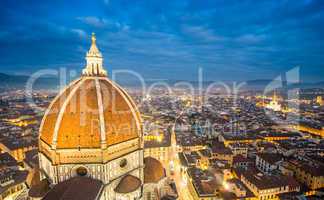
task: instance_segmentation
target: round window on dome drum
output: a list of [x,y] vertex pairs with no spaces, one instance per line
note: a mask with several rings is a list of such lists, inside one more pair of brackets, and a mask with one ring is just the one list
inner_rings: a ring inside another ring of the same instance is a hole
[[88,173],[86,168],[84,167],[78,167],[76,171],[77,175],[80,176],[86,176],[87,174]]
[[126,167],[127,163],[127,160],[126,159],[122,159],[120,162],[120,167],[122,168]]

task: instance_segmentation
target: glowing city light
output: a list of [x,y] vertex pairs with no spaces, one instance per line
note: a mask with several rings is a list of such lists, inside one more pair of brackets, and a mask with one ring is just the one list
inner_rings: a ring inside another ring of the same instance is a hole
[[225,190],[229,190],[230,189],[229,184],[225,181],[223,181],[223,186]]

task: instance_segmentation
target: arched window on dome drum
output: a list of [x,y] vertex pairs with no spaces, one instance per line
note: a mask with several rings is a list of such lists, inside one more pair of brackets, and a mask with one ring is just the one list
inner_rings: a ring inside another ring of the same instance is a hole
[[77,175],[80,176],[86,176],[87,174],[88,173],[86,168],[84,167],[78,167],[76,170]]
[[126,167],[127,163],[127,160],[126,159],[122,159],[120,162],[120,167],[122,168]]

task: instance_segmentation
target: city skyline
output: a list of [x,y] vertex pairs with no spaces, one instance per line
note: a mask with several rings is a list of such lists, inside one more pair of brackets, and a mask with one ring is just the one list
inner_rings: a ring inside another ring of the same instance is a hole
[[171,1],[151,0],[102,0],[98,1],[62,0],[9,1],[4,0],[0,9],[0,137],[0,200],[302,200],[324,200],[324,70],[321,59],[324,54],[324,0],[284,0],[278,1],[242,0]]
[[188,80],[193,81],[197,79],[199,66],[203,69],[205,80],[241,80],[272,79],[299,65],[301,80],[306,82],[323,81],[324,71],[321,61],[321,57],[324,53],[323,29],[321,25],[324,21],[323,10],[324,4],[320,1],[244,1],[240,2],[230,1],[207,1],[203,3],[196,1],[174,1],[165,3],[160,1],[123,1],[105,0],[92,2],[88,1],[79,4],[73,1],[41,1],[31,4],[23,1],[18,4],[8,1],[3,1],[0,9],[2,14],[0,41],[2,58],[0,62],[0,72],[11,74],[21,74],[28,75],[42,69],[58,69],[65,66],[68,70],[81,71],[86,62],[82,59],[88,45],[91,32],[95,32],[101,42],[99,46],[103,51],[105,68],[109,71],[123,69],[131,70],[139,73],[146,79]]

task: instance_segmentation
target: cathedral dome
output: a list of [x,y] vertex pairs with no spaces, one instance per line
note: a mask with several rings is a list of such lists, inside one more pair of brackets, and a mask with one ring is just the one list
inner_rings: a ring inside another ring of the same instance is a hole
[[45,113],[39,129],[39,146],[38,151],[40,179],[47,179],[53,188],[45,194],[43,189],[47,189],[40,184],[29,194],[37,197],[45,195],[43,199],[103,199],[107,200],[114,199],[141,199],[143,195],[144,169],[143,163],[144,155],[144,147],[142,135],[142,124],[140,114],[134,102],[125,90],[109,79],[103,67],[103,57],[96,45],[96,39],[93,33],[91,46],[86,55],[86,65],[82,72],[82,76],[72,82],[54,98]]
[[40,128],[40,141],[46,144],[52,149],[87,149],[92,148],[104,149],[110,146],[140,137],[141,133],[141,119],[137,108],[135,104],[128,94],[119,86],[106,77],[107,74],[102,65],[103,59],[95,43],[95,37],[93,34],[91,47],[86,56],[87,64],[80,78],[74,81],[59,94],[52,102],[45,113]]
[[164,168],[160,161],[152,157],[145,157],[144,160],[144,166],[145,164],[144,171],[144,183],[157,183],[162,179],[166,177],[165,169]]
[[140,179],[134,176],[130,175],[127,175],[123,177],[117,186],[114,190],[118,193],[129,193],[134,191],[138,189],[141,185],[142,184]]

